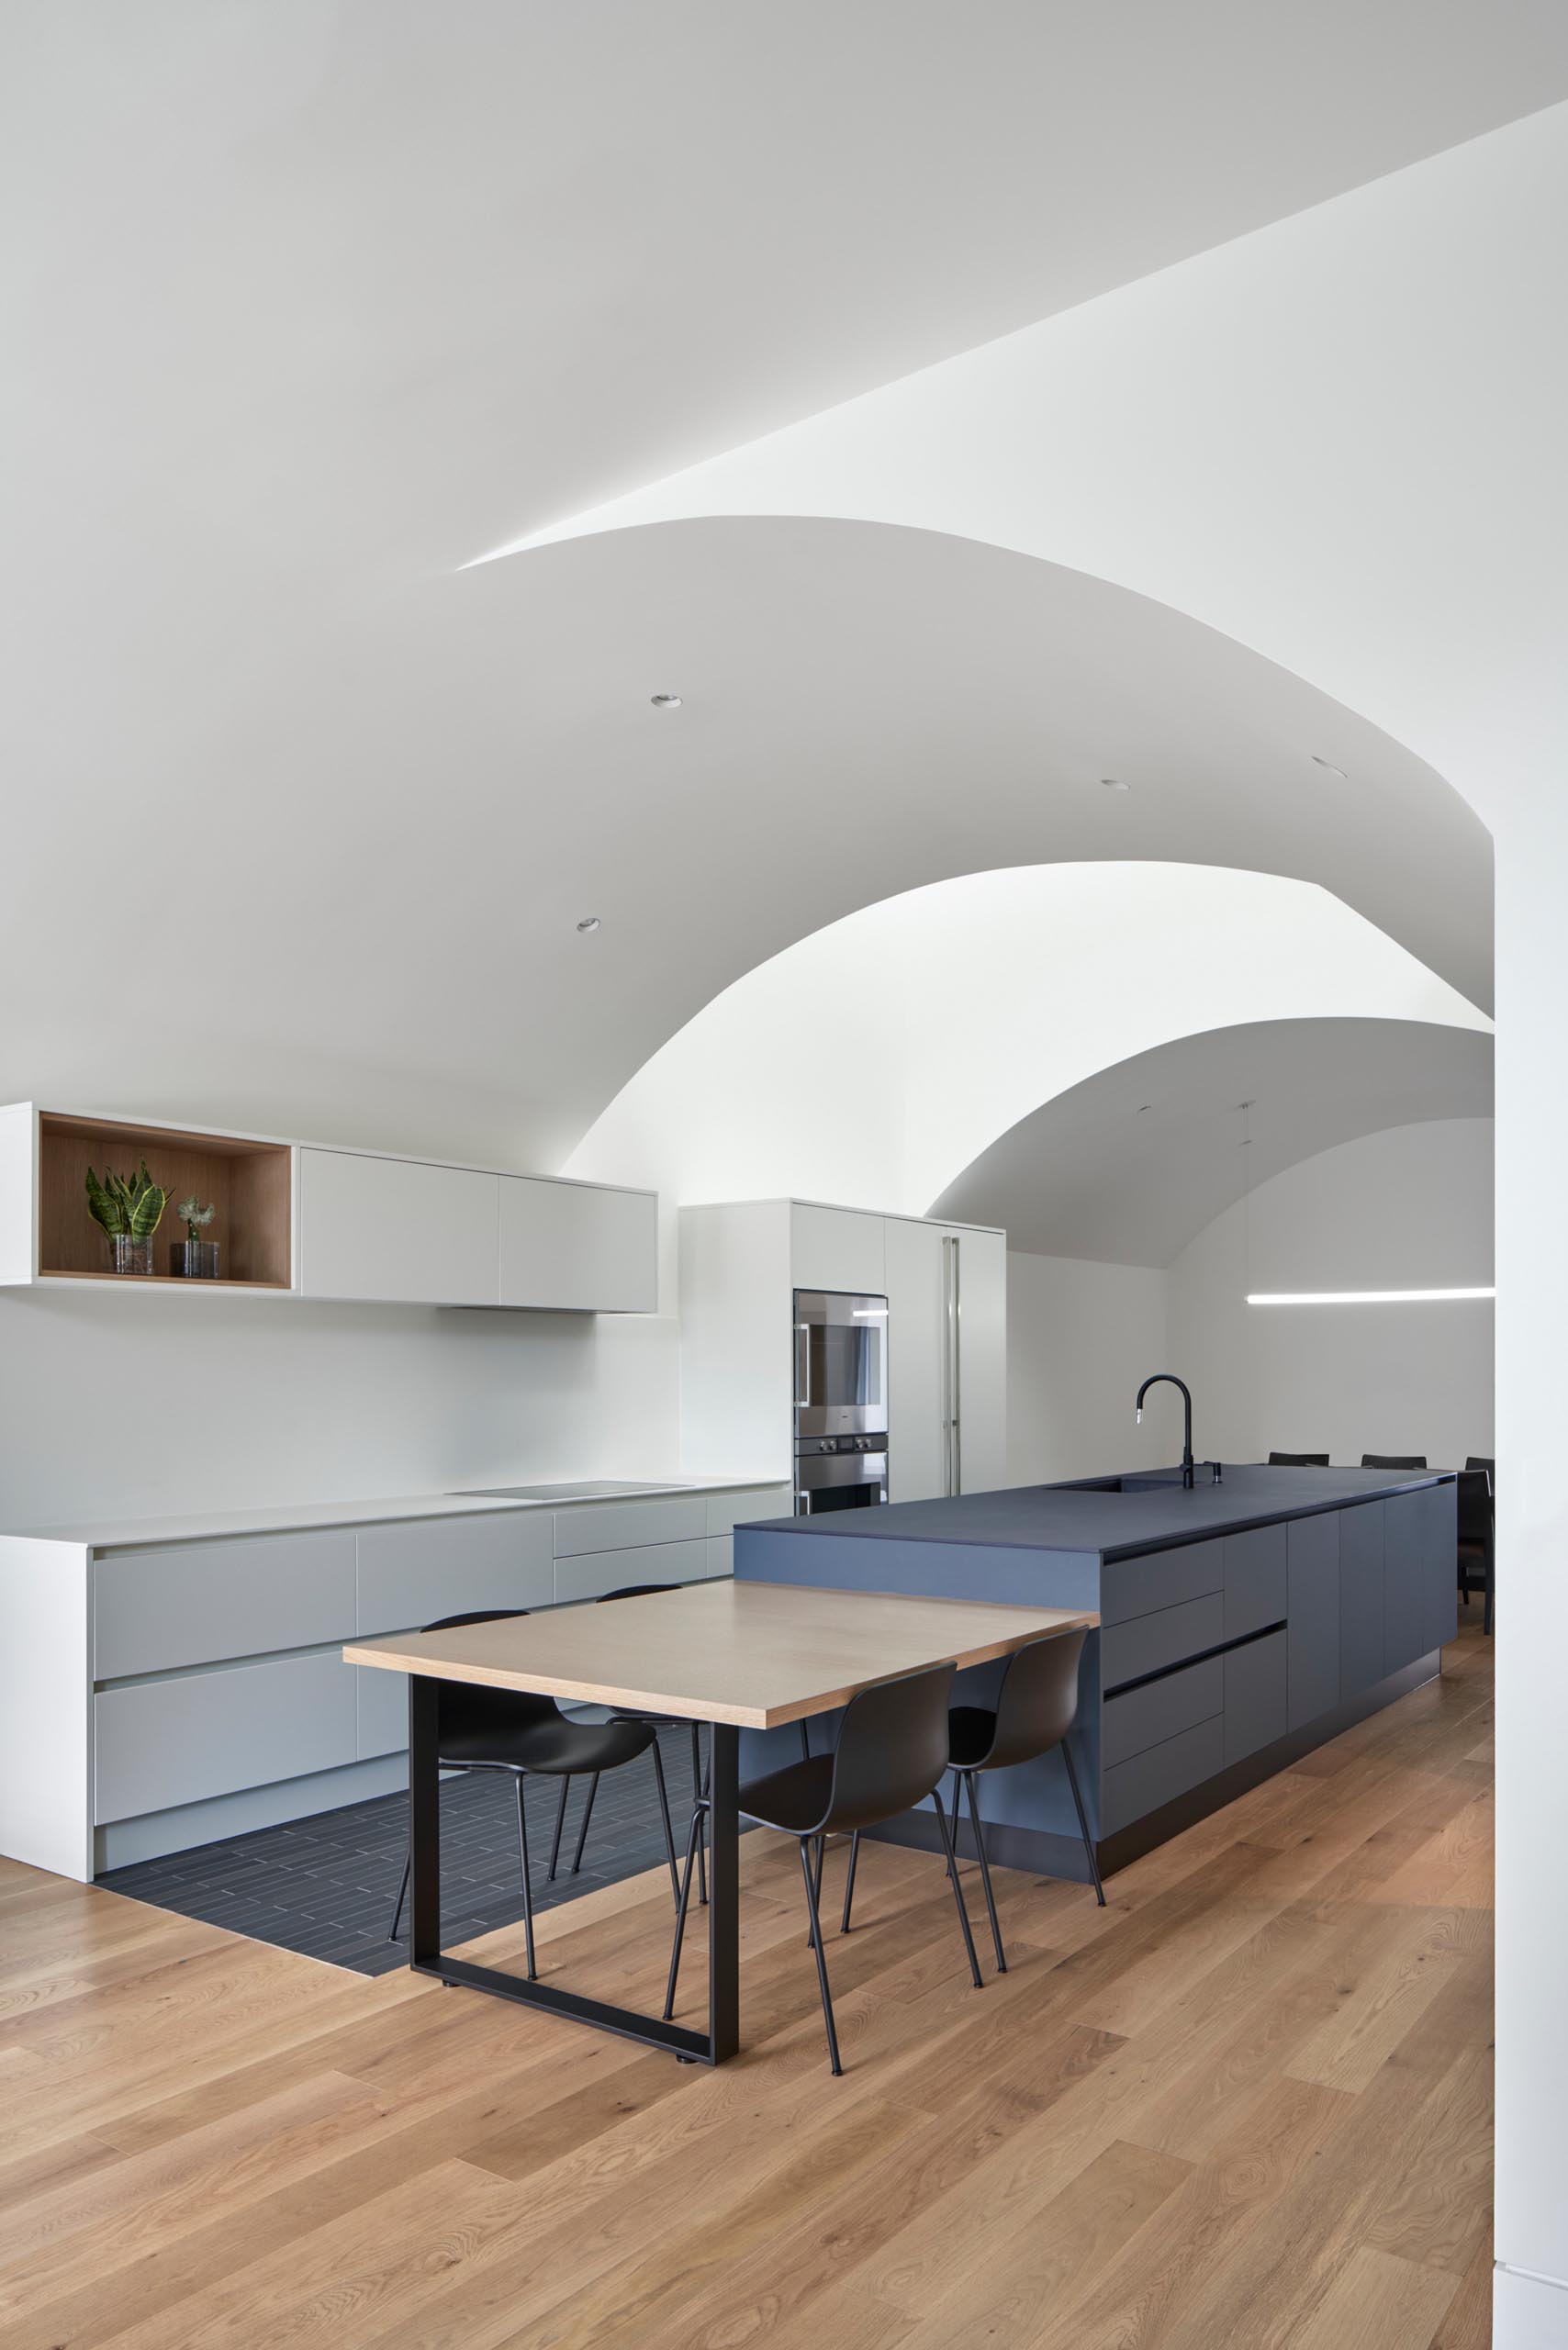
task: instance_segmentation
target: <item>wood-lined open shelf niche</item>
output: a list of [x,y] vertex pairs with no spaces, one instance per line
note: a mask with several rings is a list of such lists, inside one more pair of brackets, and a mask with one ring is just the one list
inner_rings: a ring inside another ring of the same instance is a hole
[[[289,1145],[41,1112],[39,1135],[39,1266],[40,1278],[100,1279],[110,1281],[173,1281],[182,1287],[241,1286],[287,1289],[291,1283],[291,1157]],[[151,1179],[165,1188],[169,1198],[154,1240],[153,1275],[118,1275],[111,1270],[109,1242],[89,1212],[84,1179],[89,1164],[102,1180],[106,1164],[128,1180],[144,1158]],[[171,1247],[186,1237],[175,1203],[194,1192],[218,1211],[202,1237],[219,1242],[220,1281],[191,1281],[171,1271]]]

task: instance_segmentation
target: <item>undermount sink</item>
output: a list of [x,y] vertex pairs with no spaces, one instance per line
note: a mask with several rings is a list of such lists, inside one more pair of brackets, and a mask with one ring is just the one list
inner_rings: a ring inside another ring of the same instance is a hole
[[1076,1490],[1109,1494],[1135,1494],[1161,1489],[1181,1488],[1183,1483],[1182,1472],[1178,1469],[1086,1480],[1076,1485]]

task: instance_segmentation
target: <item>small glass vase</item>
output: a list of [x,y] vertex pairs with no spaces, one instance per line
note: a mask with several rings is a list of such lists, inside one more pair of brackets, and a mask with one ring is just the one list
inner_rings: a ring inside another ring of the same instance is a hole
[[151,1237],[139,1239],[126,1235],[117,1235],[110,1237],[113,1270],[117,1275],[136,1275],[150,1276],[153,1270],[153,1244]]
[[219,1245],[217,1241],[187,1239],[171,1245],[171,1269],[174,1275],[186,1278],[216,1280],[218,1276]]

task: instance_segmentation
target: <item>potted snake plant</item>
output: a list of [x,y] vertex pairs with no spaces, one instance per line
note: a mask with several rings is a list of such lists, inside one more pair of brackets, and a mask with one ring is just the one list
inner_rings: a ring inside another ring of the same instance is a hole
[[115,1273],[151,1275],[152,1269],[152,1241],[166,1203],[166,1190],[151,1181],[143,1158],[139,1171],[128,1181],[107,1167],[101,1183],[90,1165],[84,1180],[89,1209],[109,1241]]

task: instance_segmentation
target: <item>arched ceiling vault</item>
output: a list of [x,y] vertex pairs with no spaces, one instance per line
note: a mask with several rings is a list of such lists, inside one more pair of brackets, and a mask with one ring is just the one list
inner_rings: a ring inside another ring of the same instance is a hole
[[[622,1090],[567,1163],[572,1174],[653,1183],[673,1203],[790,1194],[922,1214],[1029,1113],[1138,1055],[1238,1023],[1434,1024],[1445,1034],[1488,1031],[1486,1018],[1376,927],[1321,888],[1296,879],[1197,864],[1103,862],[1014,867],[947,879],[858,910],[756,968],[705,1007]],[[1374,1058],[1387,1073],[1398,1058],[1384,1037]],[[1417,1037],[1411,1068],[1429,1063]]]
[[1047,1255],[1164,1267],[1226,1206],[1285,1169],[1361,1135],[1424,1122],[1491,1117],[1493,1106],[1493,1041],[1484,1031],[1400,1020],[1335,1018],[1258,1022],[1182,1036],[1114,1065],[1047,1101],[991,1144],[930,1205],[933,1214],[1006,1227],[1014,1248]]

